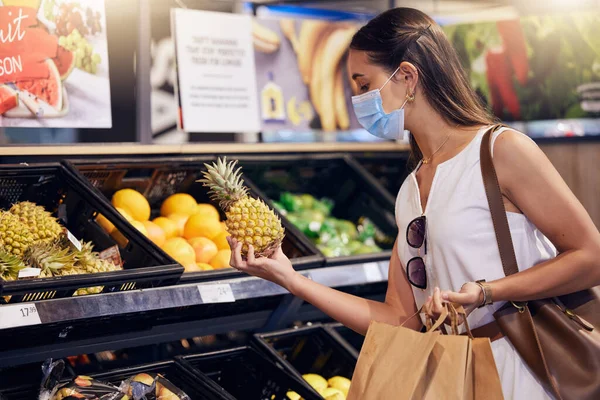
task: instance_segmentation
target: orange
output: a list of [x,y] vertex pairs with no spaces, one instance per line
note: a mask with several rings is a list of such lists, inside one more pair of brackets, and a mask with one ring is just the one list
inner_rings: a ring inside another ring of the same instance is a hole
[[188,216],[194,214],[197,209],[197,203],[195,199],[191,195],[184,193],[177,193],[168,197],[163,203],[160,211],[162,216],[168,216],[175,213],[184,214]]
[[197,272],[202,272],[203,270],[200,266],[195,263],[191,263],[184,265],[184,273]]
[[143,224],[148,232],[148,236],[154,243],[160,247],[165,243],[166,239],[166,235],[162,228],[158,225],[153,222],[149,221],[144,221]]
[[223,231],[229,232],[228,231],[228,230],[227,226],[225,222],[221,222],[221,224]]
[[167,240],[168,239],[178,236],[178,228],[177,224],[173,221],[165,217],[157,217],[152,222],[160,227],[165,234]]
[[197,206],[195,214],[199,214],[203,215],[207,218],[212,218],[218,220],[216,221],[220,221],[220,215],[218,211],[212,204],[204,203],[198,203]]
[[195,260],[196,256],[195,252],[193,248],[185,239],[181,238],[172,238],[168,239],[162,247],[163,250],[179,263],[182,265],[188,265],[195,264]]
[[202,237],[197,237],[188,240],[188,241],[195,251],[197,263],[208,263],[211,259],[215,257],[219,251],[216,244],[209,239]]
[[102,214],[98,214],[95,220],[102,227],[105,232],[110,233],[114,230],[115,226],[104,216]]
[[167,218],[174,222],[176,222],[175,223],[177,227],[177,236],[182,237],[184,232],[184,228],[189,217],[189,215],[177,213],[173,213],[175,214],[170,214]]
[[116,207],[116,209],[126,220],[131,222],[132,221],[134,220],[132,216],[124,209],[119,207]]
[[135,190],[131,189],[123,189],[118,191],[113,195],[112,200],[113,206],[124,209],[134,219],[138,221],[145,221],[150,218],[151,208],[146,198],[142,194]]
[[197,263],[197,267],[204,271],[211,270],[215,269],[209,264],[203,263]]
[[220,233],[215,237],[211,240],[218,246],[216,247],[220,250],[226,250],[230,249],[230,247],[228,243],[226,238],[229,236],[229,233],[225,231]]
[[218,219],[207,218],[202,214],[197,214],[190,217],[187,221],[184,228],[184,232],[183,236],[188,239],[199,237],[205,237],[211,239],[218,235],[222,230],[221,224]]
[[131,225],[133,226],[146,236],[149,236],[149,232],[148,231],[142,222],[138,221],[130,221]]
[[210,262],[214,269],[218,269],[229,268],[230,266],[231,250],[220,250],[217,254]]

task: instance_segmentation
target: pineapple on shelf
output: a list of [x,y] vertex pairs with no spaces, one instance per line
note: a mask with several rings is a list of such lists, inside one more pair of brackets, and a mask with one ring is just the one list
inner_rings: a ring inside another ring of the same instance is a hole
[[27,226],[32,234],[33,242],[36,243],[40,241],[50,242],[59,238],[63,231],[62,227],[50,212],[46,211],[44,207],[38,205],[32,202],[25,201],[16,203],[10,208],[9,212],[19,218],[21,222]]
[[75,260],[74,256],[71,254],[68,248],[63,248],[56,243],[50,243],[40,242],[29,247],[24,259],[26,263],[27,263],[33,267],[41,269],[40,277],[42,278],[65,274],[73,274],[72,270],[74,266]]
[[0,249],[1,249],[8,253],[18,257],[23,257],[28,249],[33,243],[32,234],[27,225],[21,222],[20,218],[7,211],[0,211]]
[[0,251],[0,279],[8,281],[18,279],[19,271],[27,267],[26,266],[25,263],[19,258],[15,256],[4,251]]
[[79,252],[76,248],[73,254],[75,260],[74,267],[82,271],[82,273],[98,273],[122,270],[122,267],[115,264],[108,260],[102,259],[99,257],[99,253],[93,251],[93,244],[90,242],[82,242],[82,248]]
[[247,254],[249,244],[253,246],[257,257],[270,256],[281,244],[284,237],[284,229],[278,216],[261,200],[252,198],[248,194],[248,188],[244,186],[240,167],[236,169],[237,161],[227,162],[226,158],[219,158],[216,164],[211,165],[205,164],[207,171],[202,173],[205,178],[198,181],[208,188],[211,199],[218,202],[220,207],[225,211],[227,218],[225,222],[229,234],[238,241],[242,243],[242,254]]

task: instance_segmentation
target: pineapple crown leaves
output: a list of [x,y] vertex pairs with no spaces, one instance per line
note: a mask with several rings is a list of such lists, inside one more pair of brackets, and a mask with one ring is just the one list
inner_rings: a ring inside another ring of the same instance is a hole
[[244,186],[244,182],[241,171],[242,167],[236,168],[238,161],[236,160],[228,162],[226,157],[218,159],[216,163],[211,164],[205,164],[207,171],[202,172],[204,179],[197,180],[209,189],[210,200],[217,201],[224,209],[228,209],[230,205],[240,199],[248,196],[248,188]]

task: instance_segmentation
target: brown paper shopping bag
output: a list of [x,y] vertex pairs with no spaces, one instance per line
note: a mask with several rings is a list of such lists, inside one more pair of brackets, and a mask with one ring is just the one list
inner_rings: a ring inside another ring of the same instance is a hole
[[[473,339],[468,336],[458,335],[458,311],[450,305],[435,324],[428,324],[429,329],[428,333],[419,333],[403,327],[397,327],[375,322],[371,324],[364,343],[353,378],[348,400],[409,399],[468,399],[480,399],[491,400],[502,399],[502,394],[490,344],[488,339]],[[453,335],[442,335],[437,330],[450,314]]]

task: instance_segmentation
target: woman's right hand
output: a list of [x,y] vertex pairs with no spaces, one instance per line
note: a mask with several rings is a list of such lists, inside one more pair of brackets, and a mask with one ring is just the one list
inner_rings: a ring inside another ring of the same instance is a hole
[[246,259],[245,261],[241,255],[242,243],[231,237],[227,237],[232,253],[230,261],[230,266],[240,271],[275,283],[291,291],[292,284],[294,280],[298,275],[287,256],[285,255],[280,247],[269,257],[255,257],[253,246],[250,245]]

